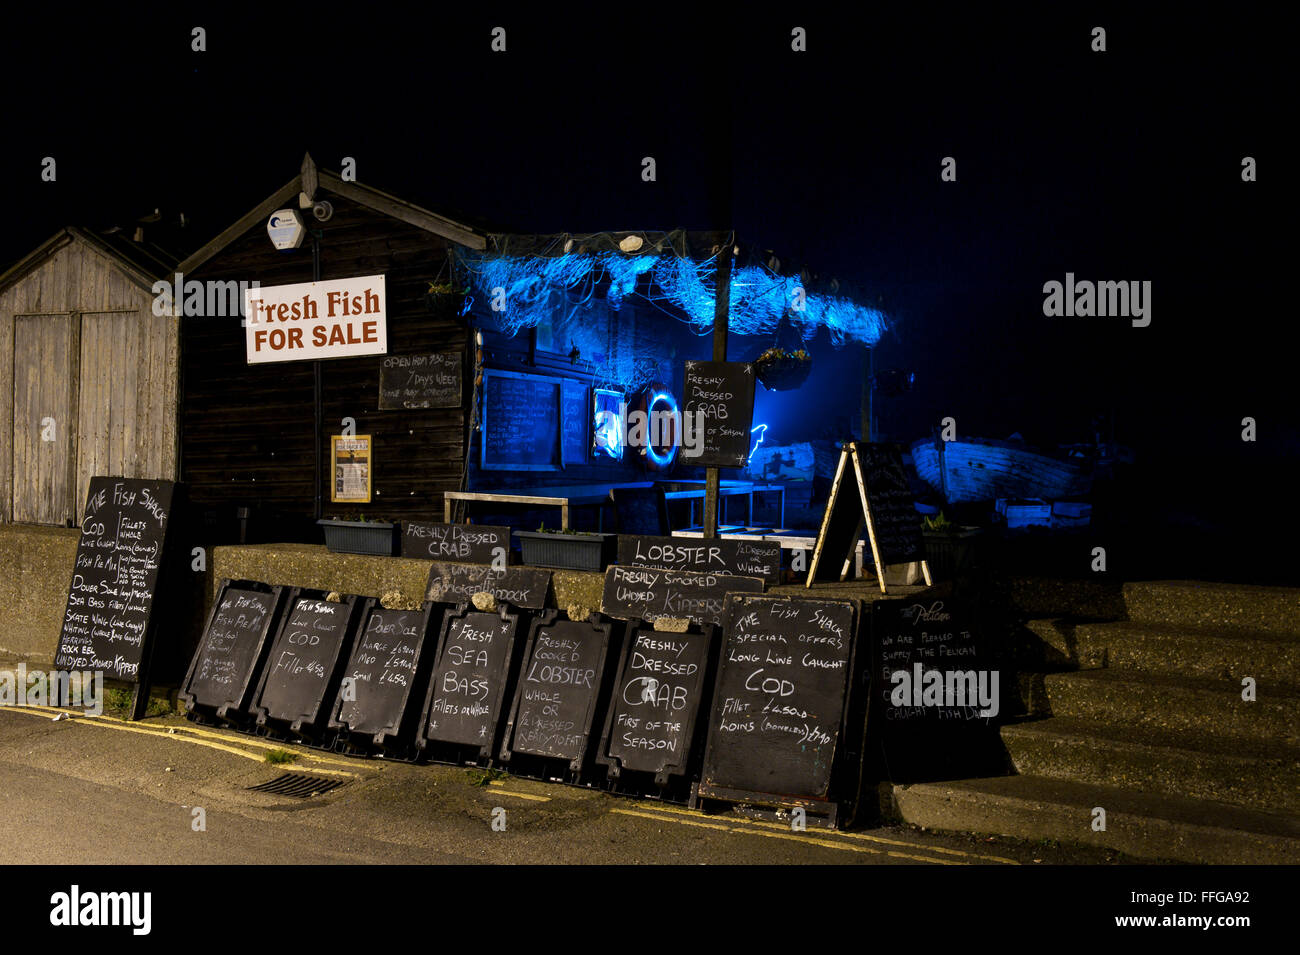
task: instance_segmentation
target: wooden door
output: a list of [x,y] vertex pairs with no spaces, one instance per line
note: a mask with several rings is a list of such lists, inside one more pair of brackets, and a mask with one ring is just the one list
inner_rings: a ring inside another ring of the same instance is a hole
[[76,399],[79,347],[75,314],[15,315],[14,336],[13,453],[13,520],[17,522],[62,525],[76,524],[74,479],[76,464]]

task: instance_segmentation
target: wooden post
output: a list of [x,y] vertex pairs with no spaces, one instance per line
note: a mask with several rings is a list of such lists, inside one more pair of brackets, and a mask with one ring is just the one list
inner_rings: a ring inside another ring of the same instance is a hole
[[864,345],[863,368],[863,378],[861,396],[861,441],[870,443],[873,439],[872,429],[873,399],[874,386],[873,379],[873,348]]
[[[726,361],[729,324],[729,298],[734,236],[727,237],[725,246],[719,254],[716,272],[715,314],[712,361]],[[716,467],[708,467],[706,471],[706,481],[704,511],[704,538],[717,537],[720,481],[720,470]]]

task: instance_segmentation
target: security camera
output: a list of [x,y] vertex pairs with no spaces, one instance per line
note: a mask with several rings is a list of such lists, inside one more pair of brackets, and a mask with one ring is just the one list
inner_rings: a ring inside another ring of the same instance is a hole
[[321,222],[326,222],[333,216],[333,208],[331,203],[327,201],[320,201],[315,203],[312,208],[312,212],[315,219]]

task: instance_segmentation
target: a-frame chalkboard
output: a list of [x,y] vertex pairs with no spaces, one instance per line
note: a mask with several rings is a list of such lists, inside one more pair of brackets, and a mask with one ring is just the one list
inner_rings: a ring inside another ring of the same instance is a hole
[[901,449],[897,445],[850,442],[844,444],[817,539],[806,583],[810,588],[815,580],[844,580],[848,575],[862,531],[866,528],[881,592],[886,593],[885,569],[888,565],[919,561],[926,585],[932,584],[928,563],[924,559],[920,520],[902,463]]
[[161,591],[166,590],[166,555],[176,535],[171,517],[181,487],[172,481],[94,475],[89,482],[84,515],[55,660],[56,668],[104,671],[106,679],[134,684],[130,719],[142,718],[148,701],[158,614],[155,604]]
[[246,717],[269,646],[269,638],[278,623],[285,596],[284,588],[251,581],[234,581],[223,579],[178,698],[187,711],[192,714],[237,723]]
[[364,601],[360,596],[348,595],[337,601],[329,601],[325,591],[310,591],[294,587],[290,593],[268,656],[250,712],[255,715],[257,728],[311,741],[320,738],[332,703],[337,696],[343,668],[348,659]]
[[440,753],[474,754],[475,761],[490,761],[500,738],[501,730],[513,690],[512,675],[517,674],[520,652],[523,642],[520,614],[504,602],[494,611],[479,611],[469,604],[461,604],[444,616],[438,643],[438,653],[422,711],[421,723],[416,735],[416,746],[436,760]]

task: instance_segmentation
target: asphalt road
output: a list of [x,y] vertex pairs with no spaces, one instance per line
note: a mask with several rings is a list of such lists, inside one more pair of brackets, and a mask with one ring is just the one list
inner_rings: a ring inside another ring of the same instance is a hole
[[1103,853],[920,832],[892,827],[855,832],[792,831],[786,826],[723,814],[707,815],[651,801],[625,799],[595,791],[508,777],[489,781],[465,769],[352,759],[301,748],[291,770],[344,783],[326,795],[300,800],[248,791],[287,770],[264,762],[269,742],[226,730],[202,728],[175,717],[130,724],[104,719],[52,720],[53,712],[0,710],[0,861],[7,863],[183,863],[206,864],[314,863],[831,864],[988,865],[1112,861]]

